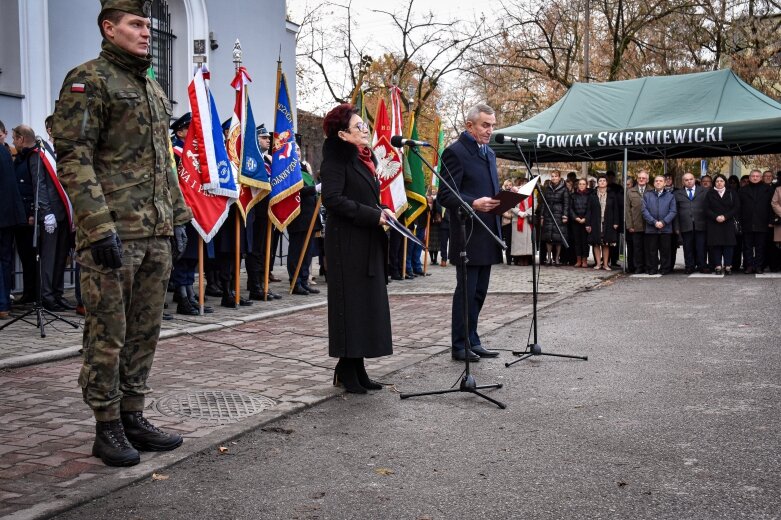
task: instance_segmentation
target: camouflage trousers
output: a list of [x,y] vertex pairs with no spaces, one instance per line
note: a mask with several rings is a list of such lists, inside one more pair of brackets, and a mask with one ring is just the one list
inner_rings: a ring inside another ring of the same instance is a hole
[[160,330],[167,285],[172,265],[170,240],[166,237],[152,237],[123,242],[122,268],[110,269],[94,264],[89,248],[78,252],[78,260],[81,265],[81,293],[86,312],[83,341],[83,363],[78,382],[82,389],[84,400],[92,409],[98,422],[119,419],[120,412],[143,411],[144,397],[150,390],[146,383],[152,364]]

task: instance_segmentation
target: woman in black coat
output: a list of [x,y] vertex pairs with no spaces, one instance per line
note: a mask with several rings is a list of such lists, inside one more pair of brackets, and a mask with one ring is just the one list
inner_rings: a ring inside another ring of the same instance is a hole
[[561,173],[555,169],[551,174],[550,184],[544,190],[544,195],[548,206],[542,205],[542,233],[541,240],[547,244],[547,265],[561,265],[560,257],[562,244],[566,238],[569,213],[570,195],[565,183],[561,179]]
[[324,119],[323,127],[326,137],[323,147],[323,160],[320,173],[322,184],[322,202],[328,213],[325,234],[325,249],[328,266],[328,300],[329,356],[340,358],[335,368],[334,384],[342,384],[350,393],[366,393],[366,389],[381,389],[381,385],[369,379],[364,366],[364,358],[392,355],[392,341],[390,315],[386,284],[387,279],[386,266],[388,242],[383,226],[393,214],[390,209],[380,209],[380,188],[375,172],[376,159],[369,148],[369,130],[353,105],[341,104],[329,112]]
[[735,221],[740,212],[740,198],[736,192],[727,187],[727,181],[724,175],[718,173],[714,179],[714,188],[707,192],[705,202],[706,228],[706,242],[708,246],[708,255],[711,269],[717,274],[722,273],[722,257],[725,275],[731,274],[734,249],[737,243],[737,237]]
[[595,261],[594,269],[610,270],[610,247],[615,245],[618,240],[618,230],[620,222],[620,209],[618,196],[607,188],[607,178],[602,176],[598,178],[596,189],[592,191],[589,205],[590,211],[588,224],[586,229],[589,234],[589,243],[593,246]]
[[576,188],[571,195],[570,214],[570,219],[574,252],[576,260],[575,267],[588,267],[588,262],[589,250],[588,233],[586,229],[591,215],[590,209],[591,195],[586,179],[578,179]]

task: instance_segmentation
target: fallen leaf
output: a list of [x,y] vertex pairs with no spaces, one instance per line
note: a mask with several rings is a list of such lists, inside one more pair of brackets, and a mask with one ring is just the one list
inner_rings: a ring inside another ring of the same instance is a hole
[[153,481],[157,481],[168,480],[170,477],[167,475],[166,475],[154,473],[152,475],[152,479]]
[[395,384],[388,386],[388,390],[395,393],[399,394],[401,393],[398,389]]
[[379,475],[384,476],[389,476],[394,474],[395,473],[393,470],[386,468],[377,468],[373,471]]
[[621,481],[617,483],[619,487],[623,487],[629,485],[626,482],[622,481]]
[[219,452],[219,453],[223,454],[228,452],[228,448],[224,446],[221,446],[218,448]]

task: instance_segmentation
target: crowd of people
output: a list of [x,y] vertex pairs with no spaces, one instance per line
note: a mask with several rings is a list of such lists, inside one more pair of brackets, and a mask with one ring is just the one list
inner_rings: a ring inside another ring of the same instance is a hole
[[[553,170],[540,189],[544,197],[529,198],[502,215],[502,234],[507,246],[505,260],[508,265],[529,265],[532,253],[532,227],[537,231],[542,265],[611,270],[621,267],[619,263],[621,236],[626,241],[627,272],[641,274],[671,274],[676,263],[678,249],[683,248],[684,273],[727,274],[740,270],[748,274],[781,271],[781,172],[753,170],[741,178],[721,174],[705,175],[698,179],[691,173],[683,174],[683,187],[675,187],[672,175],[656,175],[652,180],[647,169],[641,169],[628,178],[626,194],[611,170],[589,182],[572,171],[564,178],[559,170]],[[448,225],[449,215],[438,205],[436,194],[431,194],[430,204],[435,216],[429,238],[432,264],[441,255],[443,267],[447,260],[447,239],[439,243],[435,240]],[[524,178],[505,180],[501,189],[516,191],[528,181]]]

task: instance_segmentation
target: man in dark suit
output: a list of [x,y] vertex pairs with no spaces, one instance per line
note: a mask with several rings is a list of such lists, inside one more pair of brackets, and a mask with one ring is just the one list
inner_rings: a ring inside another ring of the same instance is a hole
[[694,174],[686,173],[683,177],[684,188],[673,192],[676,201],[677,211],[674,228],[676,234],[682,238],[685,264],[685,273],[690,274],[697,270],[704,273],[710,272],[705,263],[706,235],[705,203],[706,189],[696,186]]
[[[443,184],[438,195],[439,202],[453,213],[450,238],[450,258],[457,268],[457,284],[453,299],[452,316],[452,359],[462,361],[467,357],[472,361],[478,361],[482,357],[497,357],[498,353],[487,350],[482,346],[477,331],[479,314],[486,297],[490,279],[491,265],[502,263],[502,250],[492,237],[478,223],[466,221],[466,246],[462,242],[458,212],[459,202],[455,194]],[[496,120],[494,110],[486,104],[478,104],[471,108],[467,115],[466,130],[443,152],[444,177],[450,184],[472,208],[493,233],[499,235],[501,227],[500,216],[488,213],[500,203],[491,197],[499,191],[495,154],[487,145],[494,129]],[[466,293],[468,304],[468,338],[464,336],[464,323],[462,305],[462,293]],[[459,253],[466,251],[468,262],[465,267]],[[466,288],[462,283],[462,269],[466,269]]]
[[772,229],[771,218],[772,212],[770,204],[774,191],[772,187],[762,182],[762,173],[756,169],[750,172],[748,184],[739,190],[741,214],[740,218],[743,234],[743,245],[744,273],[749,274],[755,273],[763,275],[764,269],[765,244],[767,233]]

